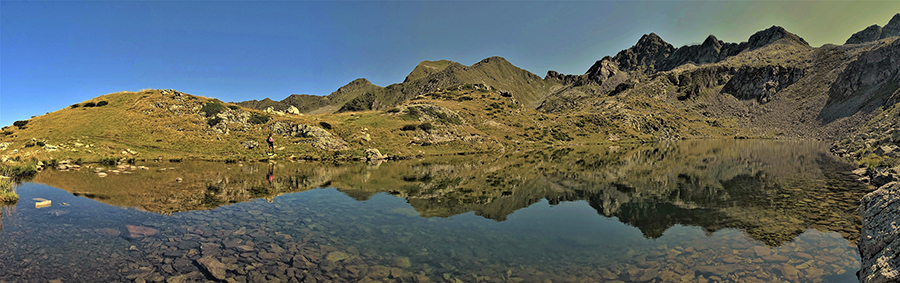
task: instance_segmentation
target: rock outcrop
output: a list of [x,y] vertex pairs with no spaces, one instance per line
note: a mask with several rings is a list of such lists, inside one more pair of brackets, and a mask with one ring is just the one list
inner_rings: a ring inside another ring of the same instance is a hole
[[302,124],[296,124],[292,122],[284,122],[278,121],[271,125],[271,131],[276,134],[283,136],[297,137],[304,138],[309,138],[312,145],[317,148],[328,150],[343,150],[348,148],[347,142],[324,129],[319,127]]
[[735,75],[723,87],[722,92],[731,94],[740,99],[755,99],[761,103],[767,102],[773,98],[775,93],[789,86],[797,81],[802,77],[804,73],[802,69],[775,66],[753,67],[746,66],[738,69]]
[[849,64],[832,84],[830,92],[830,99],[835,100],[842,100],[854,95],[861,91],[877,89],[886,83],[900,84],[900,40],[888,41],[880,43]]
[[900,280],[900,225],[900,182],[895,182],[885,185],[862,198],[859,210],[862,220],[861,236],[858,246],[862,262],[861,269],[858,274],[860,282],[872,283],[893,282]]
[[611,79],[620,73],[619,69],[611,56],[607,56],[602,59],[597,61],[589,68],[585,74],[581,75],[575,75],[561,74],[555,71],[549,71],[543,80],[567,85],[579,86],[590,85],[603,85],[603,83]]
[[299,109],[292,105],[285,111],[285,112],[289,114],[297,115],[301,114],[299,110]]

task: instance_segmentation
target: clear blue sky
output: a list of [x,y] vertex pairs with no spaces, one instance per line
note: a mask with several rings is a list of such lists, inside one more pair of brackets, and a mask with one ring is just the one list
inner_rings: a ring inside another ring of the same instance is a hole
[[356,78],[366,78],[380,86],[401,82],[421,60],[447,59],[469,65],[489,56],[501,56],[520,67],[542,76],[549,70],[582,75],[594,61],[633,45],[644,33],[654,32],[675,46],[700,42],[710,33],[727,42],[744,42],[754,32],[777,24],[803,37],[815,47],[826,43],[842,44],[851,34],[873,24],[885,25],[894,13],[900,12],[900,1],[875,2],[634,2],[520,2],[516,1],[468,2],[405,1],[401,2],[358,2],[100,1],[79,2],[1,1],[0,6],[0,126],[57,110],[107,93],[155,88],[170,89],[232,102],[269,97],[278,100],[295,93],[326,95]]

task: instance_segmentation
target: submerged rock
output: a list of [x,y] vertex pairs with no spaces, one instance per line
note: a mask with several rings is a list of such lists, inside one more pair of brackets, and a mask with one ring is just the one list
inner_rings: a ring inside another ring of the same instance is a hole
[[152,228],[143,226],[127,225],[126,225],[129,235],[132,238],[138,238],[156,235],[159,231],[159,230]]
[[198,259],[197,263],[202,267],[211,275],[218,280],[224,280],[226,277],[226,268],[225,264],[214,258],[209,256],[205,256],[205,257]]
[[861,235],[858,247],[861,258],[861,269],[858,274],[860,282],[871,282],[875,283],[888,282],[897,282],[900,278],[900,228],[897,224],[900,220],[900,182],[892,182],[881,187],[877,190],[863,197],[858,211],[862,217],[862,224]]
[[116,229],[108,228],[103,228],[99,229],[95,229],[97,233],[103,236],[112,237],[116,237],[120,235],[121,231]]

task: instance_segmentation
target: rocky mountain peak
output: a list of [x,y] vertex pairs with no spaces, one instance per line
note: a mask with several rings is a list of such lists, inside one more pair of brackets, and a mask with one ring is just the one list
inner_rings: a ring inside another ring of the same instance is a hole
[[772,26],[772,27],[756,33],[751,36],[748,42],[750,50],[760,48],[778,41],[783,40],[787,43],[806,46],[810,45],[802,38],[794,34],[779,26]]
[[882,27],[875,25],[871,25],[863,30],[853,34],[844,44],[857,44],[877,40],[881,35],[882,31]]
[[511,64],[505,58],[498,56],[493,56],[484,59],[473,65],[484,64]]
[[339,88],[328,96],[331,97],[353,91],[362,87],[375,86],[371,82],[364,78],[358,78],[343,86]]
[[719,49],[722,45],[722,43],[713,35],[709,35],[704,41],[701,45],[704,48],[712,48]]
[[644,34],[639,40],[636,45],[638,46],[657,45],[662,45],[667,44],[663,39],[656,34],[652,32],[648,34]]
[[896,36],[900,36],[900,13],[896,13],[892,18],[882,29],[882,33],[880,36],[881,39]]
[[426,60],[419,63],[407,77],[405,78],[404,83],[423,78],[431,74],[442,71],[451,66],[458,65],[462,66],[459,63],[447,60],[443,60],[431,61]]
[[622,50],[612,59],[619,64],[619,68],[626,70],[636,70],[642,67],[653,65],[658,61],[662,60],[669,56],[675,49],[672,45],[666,42],[660,37],[654,33],[643,35],[635,45],[628,49]]
[[372,85],[372,83],[366,79],[364,78],[358,78],[345,85],[346,86],[365,85]]
[[884,27],[874,24],[852,35],[844,44],[856,44],[873,41],[895,36],[900,36],[900,13],[896,13],[892,18]]

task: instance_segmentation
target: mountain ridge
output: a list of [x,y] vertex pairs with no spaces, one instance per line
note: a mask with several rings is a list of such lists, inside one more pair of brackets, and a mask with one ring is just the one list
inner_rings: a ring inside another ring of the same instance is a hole
[[[427,122],[436,117],[469,117],[460,125],[484,131],[470,118],[497,115],[499,110],[516,111],[515,120],[538,122],[531,116],[556,117],[553,123],[540,123],[545,129],[568,129],[566,134],[597,135],[600,140],[617,136],[629,139],[658,140],[730,136],[777,138],[811,138],[839,141],[876,114],[877,109],[891,105],[899,100],[900,70],[894,67],[899,43],[892,37],[868,43],[837,46],[810,47],[804,39],[776,25],[751,35],[745,43],[727,43],[710,34],[699,44],[674,47],[655,33],[645,34],[634,46],[598,60],[583,75],[565,75],[550,71],[542,78],[498,56],[489,57],[468,66],[447,60],[421,61],[402,82],[380,87],[363,78],[356,79],[326,96],[293,94],[281,101],[268,99],[239,102],[223,113],[228,115],[203,116],[202,105],[179,105],[184,98],[174,97],[175,103],[181,107],[190,107],[192,111],[172,112],[178,115],[201,115],[196,123],[206,123],[216,135],[259,126],[247,124],[249,118],[262,115],[290,121],[300,119],[296,112],[317,115],[301,119],[310,126],[327,115],[338,115],[323,121],[339,122],[355,112],[377,111],[367,117],[385,119],[399,113],[408,118],[419,116],[418,122]],[[441,109],[424,119],[417,111],[433,107],[420,105],[440,105]],[[492,119],[483,123],[511,129],[521,129]],[[352,140],[357,137],[334,129],[324,131],[342,135],[342,140]],[[7,127],[5,133],[9,136],[21,129]],[[461,140],[459,136],[429,140]],[[282,133],[298,133],[297,131],[277,130]],[[462,106],[467,101],[474,101],[474,105]],[[403,123],[391,117],[391,123]],[[264,122],[272,130],[279,128]]]

